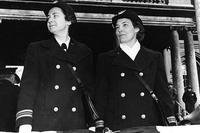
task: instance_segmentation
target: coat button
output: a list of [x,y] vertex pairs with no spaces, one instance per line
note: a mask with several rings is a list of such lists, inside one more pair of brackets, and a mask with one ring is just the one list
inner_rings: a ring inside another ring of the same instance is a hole
[[56,69],[60,69],[60,65],[58,63],[56,66]]
[[141,92],[140,95],[142,97],[146,94],[143,92]]
[[72,112],[76,112],[76,107],[73,107],[72,110]]
[[53,108],[54,112],[58,112],[58,107],[55,107]]
[[59,85],[55,85],[54,87],[56,91],[57,90],[59,89]]
[[144,115],[143,113],[141,116],[142,119],[145,119],[146,117],[145,113]]
[[121,97],[125,97],[125,93],[121,93]]
[[77,90],[76,89],[75,85],[74,87],[73,85],[71,89],[73,90],[71,91],[73,91]]
[[126,74],[122,72],[120,75],[122,76],[120,77],[124,77],[125,75]]
[[144,75],[143,72],[140,72],[139,75],[140,76],[142,77]]
[[74,66],[72,67],[75,72],[77,68]]
[[123,119],[126,119],[126,115],[122,115],[121,118],[121,119],[125,120]]

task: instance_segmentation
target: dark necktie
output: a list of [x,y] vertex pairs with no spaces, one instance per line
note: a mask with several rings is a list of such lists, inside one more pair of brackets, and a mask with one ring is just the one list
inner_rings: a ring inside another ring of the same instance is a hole
[[67,47],[65,43],[63,43],[62,42],[61,47],[65,52],[67,49]]

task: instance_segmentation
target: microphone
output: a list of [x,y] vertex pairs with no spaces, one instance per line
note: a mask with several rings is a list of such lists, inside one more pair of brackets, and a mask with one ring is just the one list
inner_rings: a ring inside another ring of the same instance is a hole
[[192,112],[189,114],[183,117],[185,118],[182,119],[190,121],[192,125],[193,124],[200,124],[200,105],[198,105],[196,109]]

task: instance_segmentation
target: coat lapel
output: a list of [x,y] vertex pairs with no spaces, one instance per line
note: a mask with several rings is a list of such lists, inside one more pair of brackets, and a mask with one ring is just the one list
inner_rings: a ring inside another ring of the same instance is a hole
[[69,47],[66,54],[69,60],[74,63],[78,63],[82,59],[88,55],[90,53],[86,52],[83,48],[82,50],[82,46],[79,45],[78,42],[74,41],[76,40],[71,39],[69,46]]
[[135,59],[135,62],[141,70],[143,70],[148,67],[149,67],[149,66],[153,60],[153,58],[152,54],[148,51],[147,52],[146,48],[142,47],[141,48],[138,54]]
[[66,52],[63,50],[54,38],[52,38],[50,42],[49,40],[48,48],[49,46],[51,54],[52,55],[56,58],[60,60],[66,61],[71,63],[74,64],[75,64],[80,60],[87,55],[89,54],[87,53],[82,52],[80,48],[77,43],[73,40],[71,39],[69,46]]
[[52,55],[56,58],[60,60],[67,61],[73,63],[74,63],[74,61],[69,55],[68,53],[67,55],[68,49],[66,53],[60,46],[54,38],[51,44],[51,49]]
[[122,50],[120,49],[122,48],[117,48],[114,53],[115,53],[115,56],[113,61],[113,65],[117,65],[125,67],[132,69],[136,71],[141,71],[147,67],[150,63],[152,60],[152,58],[145,49],[146,48],[142,47],[141,48],[136,57],[134,61]]
[[57,61],[55,60],[59,60],[64,62],[68,62],[76,65],[81,59],[87,55],[88,55],[88,53],[81,49],[79,45],[74,43],[73,41],[71,42],[70,43],[69,47],[66,53],[57,42],[54,38],[53,38],[41,43],[40,42],[41,50],[42,52],[40,56],[42,57],[42,68],[46,68],[42,71],[44,72],[43,78],[43,82],[48,83],[54,78],[55,72],[55,66]]

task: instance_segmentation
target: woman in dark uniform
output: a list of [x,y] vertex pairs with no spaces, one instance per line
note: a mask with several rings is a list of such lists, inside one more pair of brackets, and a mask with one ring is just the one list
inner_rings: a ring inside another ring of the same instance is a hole
[[37,131],[49,131],[47,130],[61,131],[77,129],[82,129],[87,128],[86,125],[85,112],[81,98],[81,92],[77,85],[76,79],[74,77],[67,64],[70,64],[75,72],[88,88],[91,88],[93,81],[93,55],[91,50],[87,46],[72,39],[69,35],[69,27],[76,22],[76,18],[74,13],[71,7],[66,4],[58,3],[52,5],[46,13],[47,17],[47,25],[48,29],[53,35],[52,39],[31,43],[28,48],[24,69],[22,77],[21,86],[21,92],[19,97],[18,106],[18,112],[16,116],[17,124],[20,133],[28,133],[32,130]]
[[137,126],[147,126],[162,125],[161,115],[155,103],[148,90],[145,88],[143,83],[139,80],[138,76],[142,78],[150,87],[154,92],[158,98],[162,103],[162,107],[165,116],[169,124],[173,125],[177,123],[176,122],[173,112],[173,105],[168,92],[167,87],[167,82],[164,67],[163,58],[161,54],[152,50],[146,48],[140,44],[140,43],[144,37],[144,29],[143,24],[141,20],[136,13],[130,10],[126,10],[121,12],[117,15],[112,18],[112,22],[118,42],[119,46],[115,49],[100,55],[98,60],[97,77],[97,88],[95,94],[96,94],[95,98],[97,110],[103,118],[105,122],[105,126],[107,126],[113,130],[117,130]]

